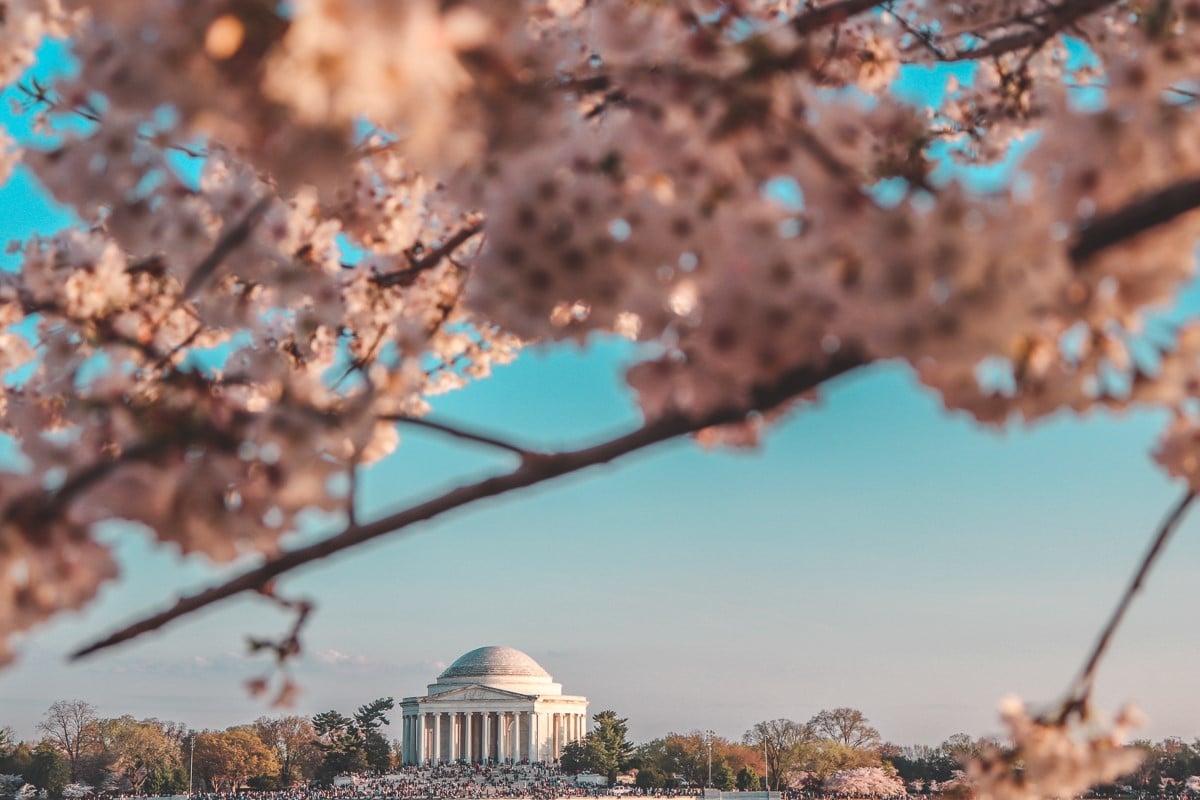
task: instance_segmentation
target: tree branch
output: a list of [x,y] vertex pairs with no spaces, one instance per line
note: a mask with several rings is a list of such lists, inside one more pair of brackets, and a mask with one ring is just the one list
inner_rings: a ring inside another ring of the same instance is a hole
[[946,61],[974,60],[999,56],[1022,49],[1039,47],[1062,31],[1084,17],[1114,3],[1116,0],[1067,0],[1059,5],[1050,7],[1045,15],[1043,23],[1033,25],[1027,30],[1001,37],[976,48],[948,52],[941,58]]
[[866,357],[854,347],[845,347],[822,367],[802,366],[784,375],[776,383],[756,388],[748,405],[721,408],[699,418],[676,413],[658,419],[628,433],[593,446],[526,459],[516,468],[508,473],[461,486],[370,523],[349,526],[341,532],[319,542],[277,555],[229,580],[178,600],[173,606],[147,616],[71,654],[72,661],[158,629],[179,618],[243,592],[256,591],[280,575],[305,565],[487,498],[501,495],[591,467],[604,464],[644,448],[713,426],[743,421],[750,412],[769,410],[867,362]]
[[822,6],[811,8],[797,15],[791,23],[794,30],[800,34],[808,34],[829,26],[842,22],[851,17],[879,6],[884,5],[887,0],[837,0]]
[[1194,491],[1189,490],[1172,508],[1160,525],[1137,570],[1103,629],[1073,686],[1067,700],[1060,714],[1063,719],[1074,709],[1087,702],[1091,692],[1095,672],[1110,644],[1111,640],[1135,596],[1143,587],[1150,570],[1163,551],[1196,496]]
[[1151,229],[1167,223],[1187,212],[1200,208],[1200,178],[1191,178],[1168,186],[1112,212],[1093,218],[1080,232],[1068,252],[1072,261],[1079,266],[1102,250],[1121,243]]
[[535,457],[540,454],[503,440],[497,437],[467,430],[425,418],[420,418],[401,415],[388,415],[379,418],[384,421],[388,421],[420,427],[446,434],[453,437],[514,453],[524,459]]
[[418,275],[439,265],[442,260],[449,257],[458,248],[483,230],[484,221],[478,220],[452,233],[443,244],[417,259],[410,259],[410,267],[381,274],[372,279],[380,287],[403,286],[410,285]]

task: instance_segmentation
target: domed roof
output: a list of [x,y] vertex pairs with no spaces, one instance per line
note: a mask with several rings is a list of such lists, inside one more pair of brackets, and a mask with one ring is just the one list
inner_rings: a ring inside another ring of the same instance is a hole
[[499,646],[484,646],[471,651],[461,656],[442,672],[438,679],[453,678],[514,677],[550,679],[550,675],[530,656],[515,648]]

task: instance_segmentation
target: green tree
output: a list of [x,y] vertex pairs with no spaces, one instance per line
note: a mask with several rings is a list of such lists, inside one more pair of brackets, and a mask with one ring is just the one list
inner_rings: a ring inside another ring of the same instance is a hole
[[594,728],[586,737],[595,740],[600,757],[600,762],[594,771],[607,776],[610,786],[615,782],[617,773],[626,768],[633,754],[633,745],[628,739],[627,718],[618,718],[614,711],[606,710],[593,716]]
[[726,762],[721,761],[713,764],[712,773],[712,786],[723,791],[732,791],[736,785],[736,775]]
[[33,760],[33,749],[29,744],[22,742],[15,745],[6,756],[0,757],[0,773],[26,776],[27,781]]
[[638,772],[635,780],[636,786],[642,789],[656,789],[663,788],[666,784],[666,777],[663,772],[654,766],[643,766]]
[[316,774],[317,780],[327,784],[337,775],[364,771],[367,767],[366,756],[356,727],[355,720],[336,711],[332,710],[314,715],[312,722],[316,737],[314,744],[322,753],[321,762]]
[[388,771],[392,765],[391,751],[387,740],[381,731],[381,727],[391,723],[386,714],[394,708],[394,698],[385,696],[359,707],[354,717],[355,727],[365,762],[368,768],[381,773]]
[[605,760],[601,746],[597,739],[589,734],[585,738],[571,742],[564,746],[559,761],[560,768],[565,772],[571,773],[590,772],[604,774]]
[[756,770],[749,766],[745,766],[737,773],[736,780],[736,789],[740,791],[757,791],[761,789],[761,779]]
[[605,775],[610,785],[615,783],[617,773],[628,768],[634,760],[634,749],[627,736],[627,719],[618,717],[614,711],[606,710],[593,716],[595,727],[582,739],[568,744],[560,757],[560,766],[566,771],[576,773],[586,771]]
[[71,782],[71,766],[69,761],[54,742],[44,739],[34,748],[29,768],[24,774],[25,779],[39,789],[53,796],[58,796],[64,786]]

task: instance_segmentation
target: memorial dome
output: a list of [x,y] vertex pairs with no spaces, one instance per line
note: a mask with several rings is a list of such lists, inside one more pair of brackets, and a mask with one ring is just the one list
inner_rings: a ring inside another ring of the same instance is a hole
[[514,648],[499,646],[487,646],[475,649],[461,656],[446,668],[428,688],[429,694],[439,694],[462,686],[477,685],[486,686],[526,695],[561,695],[561,684],[554,683],[552,676],[528,654]]
[[461,656],[439,675],[439,680],[443,678],[487,677],[495,676],[516,677],[514,676],[545,678],[549,680],[550,676],[531,656],[515,648],[499,646],[484,646],[471,651]]

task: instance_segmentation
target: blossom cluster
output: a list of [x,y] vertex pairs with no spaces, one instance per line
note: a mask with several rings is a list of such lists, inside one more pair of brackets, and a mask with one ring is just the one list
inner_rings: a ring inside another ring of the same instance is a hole
[[965,771],[973,795],[984,800],[1040,800],[1047,798],[1076,796],[1094,785],[1111,782],[1118,777],[1132,772],[1142,760],[1142,752],[1125,744],[1128,732],[1141,724],[1141,714],[1131,706],[1123,709],[1109,726],[1102,726],[1085,714],[1062,720],[1049,720],[1030,716],[1023,702],[1010,696],[1001,703],[1001,714],[1011,745],[986,749],[965,762]]

